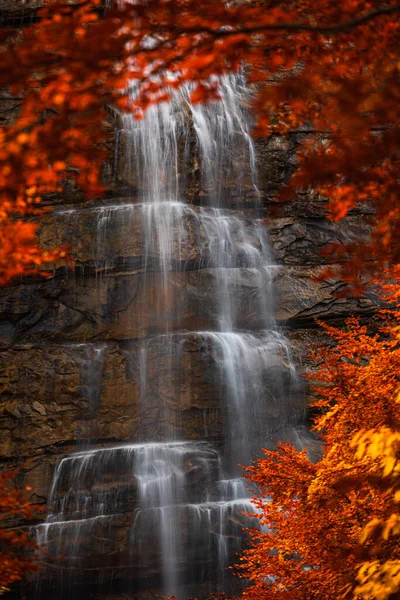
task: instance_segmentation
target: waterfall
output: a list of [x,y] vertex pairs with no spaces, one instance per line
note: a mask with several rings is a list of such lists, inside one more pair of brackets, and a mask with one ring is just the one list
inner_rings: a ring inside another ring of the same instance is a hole
[[67,590],[72,585],[81,561],[85,559],[91,542],[104,545],[104,553],[118,531],[118,521],[134,503],[137,507],[130,528],[130,558],[133,569],[145,572],[158,565],[162,573],[163,587],[166,593],[178,592],[187,574],[188,553],[192,555],[191,561],[197,566],[213,568],[210,562],[216,560],[221,575],[227,563],[241,547],[243,526],[258,526],[257,520],[243,514],[256,511],[247,497],[244,483],[238,479],[224,480],[218,451],[208,444],[200,442],[171,442],[142,444],[84,451],[63,459],[56,470],[50,496],[51,509],[45,523],[36,527],[36,540],[53,557],[68,556],[68,568],[62,582]]
[[[297,400],[302,389],[293,364],[290,346],[274,320],[273,279],[279,267],[273,262],[266,229],[260,218],[256,156],[244,103],[247,91],[240,75],[223,78],[221,85],[222,101],[193,106],[187,89],[174,93],[170,102],[150,107],[142,122],[125,115],[123,127],[125,173],[139,191],[139,201],[80,209],[96,233],[92,264],[97,276],[99,305],[105,277],[118,267],[138,273],[147,304],[131,308],[139,312],[141,337],[133,366],[140,391],[140,429],[132,434],[132,444],[90,449],[63,458],[55,471],[46,523],[37,526],[37,539],[52,557],[66,556],[66,588],[81,580],[82,564],[90,570],[90,546],[97,543],[99,556],[108,556],[111,548],[123,546],[124,577],[131,582],[129,592],[155,581],[165,595],[202,594],[209,591],[228,590],[228,567],[246,540],[241,528],[257,526],[258,521],[244,514],[254,512],[237,464],[247,464],[264,448],[285,436],[294,439],[305,415],[302,403]],[[184,434],[183,415],[187,403],[180,386],[184,350],[197,343],[203,358],[201,376],[216,392],[216,404],[204,409],[206,442]],[[106,353],[102,346],[94,358],[97,362],[86,381],[94,386],[89,399],[95,407],[100,402],[99,383],[95,380]],[[222,412],[223,439],[207,433],[211,410]],[[124,232],[126,255],[121,265],[121,249],[110,240],[114,231]],[[59,211],[56,217],[72,228],[78,210]],[[191,327],[190,306],[195,306],[204,328]],[[196,193],[187,198],[188,174],[194,177]],[[130,536],[121,541],[126,528]],[[193,275],[203,282],[201,289]]]

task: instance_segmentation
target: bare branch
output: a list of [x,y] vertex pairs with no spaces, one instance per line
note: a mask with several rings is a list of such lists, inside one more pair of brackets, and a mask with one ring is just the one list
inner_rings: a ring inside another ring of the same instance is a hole
[[180,33],[185,34],[199,34],[204,33],[218,37],[225,37],[242,33],[250,34],[271,31],[306,32],[312,32],[326,34],[342,33],[358,27],[371,21],[379,17],[395,13],[400,11],[400,3],[393,6],[385,7],[371,11],[353,19],[334,25],[309,25],[305,23],[279,23],[269,24],[251,27],[245,27],[228,30],[224,29],[196,28],[188,28],[180,29]]

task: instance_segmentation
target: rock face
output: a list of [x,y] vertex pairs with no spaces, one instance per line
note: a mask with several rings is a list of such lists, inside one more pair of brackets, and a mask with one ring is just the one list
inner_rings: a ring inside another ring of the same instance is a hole
[[[29,24],[34,17],[38,9],[42,8],[49,0],[0,0],[0,20],[8,24],[11,24],[16,27],[19,27],[25,23]],[[64,0],[64,4],[74,6],[79,4],[79,0]]]
[[[229,581],[220,579],[224,566],[242,546],[241,528],[250,525],[241,512],[250,509],[243,486],[232,471],[232,463],[251,459],[251,440],[268,447],[283,438],[307,449],[314,460],[319,456],[318,441],[308,434],[306,424],[307,399],[302,382],[293,369],[307,370],[306,352],[316,336],[314,318],[341,321],[352,314],[371,316],[377,306],[373,293],[357,298],[344,295],[346,284],[338,278],[322,278],[326,265],[320,250],[331,244],[369,238],[368,209],[355,211],[339,224],[326,221],[321,203],[309,193],[277,208],[264,226],[277,191],[295,168],[299,135],[257,141],[258,182],[248,164],[248,148],[228,131],[229,162],[222,162],[217,183],[206,163],[202,136],[188,154],[183,141],[193,138],[192,124],[202,117],[193,109],[192,119],[181,125],[174,157],[180,194],[188,202],[166,199],[162,173],[153,174],[150,149],[145,156],[150,170],[140,177],[133,167],[140,158],[135,142],[138,132],[121,120],[116,166],[107,172],[112,204],[105,197],[84,205],[79,191],[66,188],[65,195],[51,200],[56,210],[42,220],[39,235],[42,246],[51,249],[68,242],[75,268],[57,264],[46,279],[39,277],[17,281],[0,291],[0,446],[3,463],[12,465],[27,461],[18,483],[32,487],[32,501],[50,505],[46,524],[37,524],[36,539],[46,543],[51,556],[62,557],[45,571],[35,592],[39,599],[50,597],[75,597],[112,597],[147,589],[176,590],[176,578],[188,594],[210,589],[229,589]],[[18,107],[18,99],[0,98],[0,112],[7,124]],[[228,133],[213,129],[217,147]],[[157,185],[162,202],[148,202]],[[209,206],[217,184],[220,204]],[[226,399],[246,398],[239,408]],[[276,324],[286,326],[285,338]],[[202,161],[206,176],[198,171]]]

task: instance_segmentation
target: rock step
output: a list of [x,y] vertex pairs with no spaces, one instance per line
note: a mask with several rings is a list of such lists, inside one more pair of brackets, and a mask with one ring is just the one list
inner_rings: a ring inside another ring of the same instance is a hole
[[49,250],[59,246],[60,242],[69,243],[71,250],[71,258],[78,265],[90,264],[95,269],[113,268],[117,264],[123,266],[124,260],[138,268],[163,271],[193,263],[228,267],[237,265],[252,266],[271,264],[266,228],[260,220],[247,218],[241,214],[221,209],[194,207],[178,201],[164,201],[133,204],[126,204],[55,211],[40,221],[39,239],[42,246]]

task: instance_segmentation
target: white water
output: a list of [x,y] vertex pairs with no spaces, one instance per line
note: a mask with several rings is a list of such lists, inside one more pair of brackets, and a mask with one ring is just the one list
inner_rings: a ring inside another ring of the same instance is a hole
[[[126,176],[134,180],[141,193],[140,203],[99,207],[85,212],[94,219],[97,232],[95,253],[96,273],[111,269],[118,254],[107,245],[114,229],[132,232],[132,249],[144,274],[143,285],[149,287],[158,281],[157,314],[162,314],[155,337],[148,324],[148,338],[143,341],[138,360],[142,422],[149,421],[149,389],[158,389],[158,429],[165,441],[104,449],[97,449],[67,457],[60,463],[54,477],[47,523],[38,527],[38,541],[49,546],[52,555],[65,553],[71,558],[69,565],[79,569],[79,556],[85,553],[91,534],[107,540],[120,515],[131,514],[130,559],[145,574],[149,560],[160,567],[162,592],[178,595],[187,584],[209,582],[211,591],[224,590],[226,569],[242,546],[242,526],[255,526],[255,522],[242,514],[253,510],[242,479],[238,479],[238,463],[246,464],[283,429],[295,433],[302,416],[293,407],[291,392],[299,387],[289,344],[274,322],[273,278],[276,267],[271,256],[267,233],[259,217],[256,159],[247,116],[241,105],[246,93],[240,76],[222,80],[222,101],[205,106],[189,104],[187,91],[176,93],[170,103],[151,107],[141,123],[125,117],[124,127]],[[223,404],[224,442],[221,455],[214,444],[176,440],[170,426],[176,415],[170,407],[171,394],[179,396],[179,370],[183,345],[191,340],[203,340]],[[170,290],[173,275],[189,268],[206,269],[217,285],[211,298],[199,299],[199,309],[206,312],[214,329],[170,331],[171,311],[179,319]],[[158,385],[151,356],[153,347],[161,348],[169,376]],[[189,205],[185,195],[187,175],[195,170],[200,192],[195,200],[203,206]],[[248,304],[262,326],[253,331],[246,311]],[[65,211],[58,216],[72,223],[77,212]],[[134,246],[138,238],[142,239],[139,250]]]
[[[151,548],[155,562],[160,561],[165,589],[179,589],[179,577],[187,566],[187,551],[197,545],[203,551],[211,554],[204,557],[206,561],[215,556],[222,574],[229,558],[233,560],[233,552],[240,549],[241,530],[244,524],[250,527],[256,525],[256,520],[240,516],[244,512],[255,512],[254,508],[248,499],[243,480],[223,480],[219,454],[213,446],[202,442],[175,442],[171,443],[139,444],[85,451],[62,459],[55,473],[49,503],[51,510],[44,524],[37,526],[36,540],[52,557],[61,557],[67,553],[69,570],[64,577],[64,586],[72,585],[75,570],[79,568],[83,544],[92,539],[93,543],[101,541],[107,546],[107,540],[113,537],[116,519],[136,506],[131,528],[132,559],[140,570],[142,556]],[[149,531],[157,533],[157,545],[149,535]],[[101,544],[96,553],[101,552]]]

